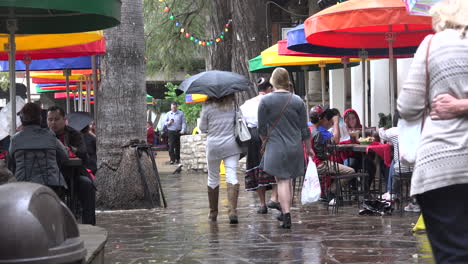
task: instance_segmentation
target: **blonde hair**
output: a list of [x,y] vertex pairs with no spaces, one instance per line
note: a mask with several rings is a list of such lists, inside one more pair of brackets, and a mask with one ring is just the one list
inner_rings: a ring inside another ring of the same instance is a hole
[[433,27],[436,32],[440,32],[446,29],[452,29],[459,30],[463,39],[465,37],[468,30],[468,0],[445,0],[438,3],[431,8],[429,12],[433,17]]
[[287,70],[281,67],[279,67],[274,70],[270,79],[270,82],[275,89],[279,89],[290,90],[290,83],[289,74]]
[[203,103],[203,105],[208,105],[212,104],[217,105],[215,106],[221,109],[221,110],[225,112],[230,111],[234,109],[235,95],[233,94],[219,98],[210,97],[208,100]]

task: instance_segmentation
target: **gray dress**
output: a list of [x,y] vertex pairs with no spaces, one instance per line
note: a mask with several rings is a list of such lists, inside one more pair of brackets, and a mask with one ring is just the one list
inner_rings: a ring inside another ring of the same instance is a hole
[[281,111],[288,100],[290,93],[284,92],[276,92],[266,95],[261,102],[258,111],[258,128],[260,136],[268,136],[269,132],[270,136],[260,165],[266,173],[282,179],[289,179],[304,175],[304,154],[302,141],[310,139],[310,131],[307,125],[307,115],[305,106],[301,98],[297,95],[293,95],[289,103],[276,127],[270,132],[271,128],[279,116]]

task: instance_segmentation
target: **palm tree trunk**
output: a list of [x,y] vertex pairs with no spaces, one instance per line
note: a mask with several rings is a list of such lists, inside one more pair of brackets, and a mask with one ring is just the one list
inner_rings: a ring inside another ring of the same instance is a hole
[[[141,0],[122,0],[121,17],[121,25],[105,31],[105,36],[107,40],[107,53],[102,57],[101,70],[101,85],[97,95],[99,103],[97,109],[97,135],[98,163],[99,169],[96,176],[96,184],[98,189],[97,204],[100,208],[113,209],[123,209],[148,207],[147,197],[145,196],[141,178],[136,161],[135,149],[131,146],[130,142],[146,142],[146,96],[144,50],[143,4]],[[143,159],[143,170],[146,175],[152,175],[151,164],[148,158]],[[156,192],[153,196],[158,197]]]

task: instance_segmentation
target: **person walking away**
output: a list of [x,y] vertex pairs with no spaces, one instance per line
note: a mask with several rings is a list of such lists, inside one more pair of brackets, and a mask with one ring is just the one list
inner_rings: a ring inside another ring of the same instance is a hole
[[87,168],[91,167],[89,158],[85,142],[81,133],[66,125],[65,113],[63,109],[56,106],[48,108],[47,119],[48,128],[53,131],[58,139],[66,146],[71,157],[76,156],[82,160],[83,164],[77,183],[77,192],[82,208],[82,223],[94,225],[96,224],[95,211],[95,203],[96,189],[93,180],[86,169]]
[[424,125],[421,136],[411,183],[411,195],[415,196],[421,208],[435,260],[438,263],[468,263],[468,208],[466,204],[466,195],[468,188],[468,170],[466,164],[468,157],[468,121],[465,115],[458,115],[458,111],[454,111],[452,118],[441,118],[438,108],[429,115],[424,114],[430,112],[428,107],[432,101],[437,106],[447,99],[446,93],[457,99],[467,99],[468,89],[468,1],[462,0],[440,1],[429,11],[433,16],[433,26],[436,34],[425,38],[417,50],[408,73],[408,77],[402,88],[397,104],[401,118],[409,121],[424,118]]
[[151,145],[154,145],[155,136],[155,132],[153,127],[153,123],[150,121],[148,121],[147,124],[147,143]]
[[41,109],[39,105],[32,103],[26,103],[19,113],[23,129],[22,131],[16,133],[11,139],[11,143],[9,147],[9,166],[17,181],[26,181],[45,185],[51,188],[62,198],[65,190],[67,186],[66,182],[58,167],[65,161],[68,160],[68,155],[62,143],[56,138],[54,133],[48,129],[40,127],[41,119]]
[[291,228],[291,218],[290,209],[292,198],[292,179],[301,176],[305,174],[303,143],[305,144],[307,153],[310,157],[314,155],[310,143],[310,131],[307,126],[307,117],[306,108],[301,98],[289,92],[289,74],[286,69],[279,67],[274,70],[270,79],[273,88],[273,92],[264,96],[260,103],[258,110],[258,132],[265,146],[265,150],[260,165],[264,172],[275,177],[278,187],[278,193],[282,211],[282,228]]
[[168,140],[170,160],[170,164],[180,164],[180,136],[185,133],[186,129],[186,122],[184,114],[182,111],[178,110],[178,106],[176,102],[171,102],[171,111],[167,112],[164,125],[167,126],[168,134]]
[[240,155],[242,151],[235,139],[234,131],[235,107],[234,105],[235,95],[229,95],[218,99],[214,98],[210,98],[202,104],[201,119],[199,128],[203,133],[207,133],[206,150],[208,173],[208,180],[207,184],[209,205],[210,209],[209,220],[216,221],[218,213],[219,188],[220,178],[219,174],[221,161],[224,161],[225,168],[229,208],[228,212],[230,224],[238,224],[237,206],[239,191],[239,183],[236,172]]
[[[258,79],[257,84],[259,95],[248,100],[240,107],[243,117],[249,129],[251,135],[251,139],[248,144],[245,180],[245,188],[249,191],[256,191],[259,197],[260,203],[261,205],[256,213],[265,214],[268,212],[268,207],[277,209],[277,210],[281,211],[280,203],[278,201],[276,181],[274,177],[264,173],[259,167],[261,159],[261,149],[262,143],[257,131],[258,123],[258,107],[262,98],[272,91],[272,87],[268,80],[262,77]],[[266,197],[266,189],[272,189],[272,194],[267,208]]]

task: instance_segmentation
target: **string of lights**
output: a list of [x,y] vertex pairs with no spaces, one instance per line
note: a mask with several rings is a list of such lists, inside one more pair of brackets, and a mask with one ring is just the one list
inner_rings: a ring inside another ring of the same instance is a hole
[[170,6],[166,0],[159,0],[159,2],[164,3],[164,7],[163,11],[167,14],[169,20],[171,20],[176,28],[177,28],[179,33],[181,34],[187,39],[191,41],[195,44],[204,47],[219,44],[225,39],[226,35],[230,28],[232,24],[232,20],[230,18],[225,25],[223,30],[220,33],[213,37],[206,37],[195,34],[189,30],[187,26],[186,26],[178,20],[176,15],[174,14],[169,6]]

